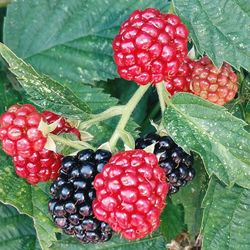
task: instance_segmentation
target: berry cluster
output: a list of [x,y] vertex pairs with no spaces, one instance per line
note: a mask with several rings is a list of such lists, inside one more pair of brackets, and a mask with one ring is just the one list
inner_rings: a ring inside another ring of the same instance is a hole
[[65,118],[61,117],[61,116],[50,111],[43,111],[41,114],[44,119],[50,124],[58,120],[59,120],[59,122],[56,128],[52,133],[58,135],[62,133],[70,133],[76,135],[78,139],[81,139],[81,135],[78,129],[77,129],[69,124],[70,123],[66,121]]
[[51,186],[50,191],[53,197],[49,202],[49,210],[53,217],[53,221],[57,227],[62,228],[65,233],[71,235],[75,235],[77,239],[83,243],[94,243],[106,241],[110,239],[112,235],[111,228],[104,222],[97,220],[93,214],[92,203],[96,196],[95,190],[93,187],[93,182],[96,175],[101,172],[104,166],[109,160],[111,156],[111,153],[105,150],[99,150],[95,151],[88,149],[81,151],[75,156],[67,156],[63,158],[59,176]]
[[191,92],[216,104],[223,105],[233,99],[238,89],[237,76],[233,71],[229,64],[224,63],[220,69],[216,68],[208,57],[206,56],[197,61],[193,61],[187,57],[188,30],[179,17],[173,14],[162,14],[158,9],[149,8],[144,10],[135,10],[121,26],[119,33],[113,40],[114,60],[117,65],[119,75],[126,80],[131,80],[140,85],[145,85],[149,83],[155,84],[164,81],[166,89],[172,96],[178,92]]
[[103,172],[97,175],[94,182],[97,197],[93,204],[94,213],[97,218],[109,224],[113,230],[121,234],[125,238],[131,240],[139,239],[145,237],[159,227],[160,223],[160,215],[165,205],[165,201],[168,190],[168,185],[165,180],[165,174],[162,168],[159,167],[157,158],[154,154],[148,153],[143,150],[130,150],[132,151],[119,152],[110,159],[109,163],[104,166]]
[[170,193],[174,193],[178,192],[179,188],[184,186],[195,177],[195,171],[192,167],[193,159],[192,155],[187,154],[183,149],[176,144],[174,142],[169,136],[165,136],[161,137],[156,134],[149,134],[144,138],[138,138],[136,141],[136,149],[144,149],[150,145],[155,144],[154,154],[156,154],[159,158],[159,165],[164,171],[166,175],[166,178],[170,185]]
[[205,56],[195,63],[192,76],[191,87],[192,91],[197,95],[212,102],[217,104],[222,105],[232,100],[235,96],[237,92],[238,88],[238,81],[237,76],[233,71],[231,66],[224,62],[220,69],[213,65],[212,61],[206,56]]
[[179,17],[173,14],[163,14],[158,10],[151,8],[143,10],[135,10],[122,25],[118,34],[113,41],[114,59],[118,67],[118,72],[123,79],[132,80],[141,85],[144,85],[150,83],[155,84],[164,80],[168,80],[177,73],[182,62],[187,56],[188,29],[186,27],[181,21]]

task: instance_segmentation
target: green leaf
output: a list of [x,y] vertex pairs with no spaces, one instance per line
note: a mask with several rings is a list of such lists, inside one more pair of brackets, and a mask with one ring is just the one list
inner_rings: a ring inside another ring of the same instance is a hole
[[182,205],[181,204],[175,205],[172,203],[170,199],[168,199],[166,207],[163,212],[161,216],[161,221],[160,230],[162,233],[166,241],[169,242],[172,240],[181,233],[186,230],[186,226],[184,220],[184,209]]
[[1,150],[0,152],[0,158],[1,162],[4,162],[4,166],[1,167],[0,176],[0,201],[13,206],[21,213],[27,214],[32,217],[34,221],[34,225],[37,232],[37,236],[40,244],[43,249],[48,249],[52,242],[56,240],[55,233],[58,231],[53,224],[51,219],[48,213],[47,205],[49,197],[46,188],[47,184],[43,185],[42,184],[34,186],[27,184],[24,179],[18,178],[14,172],[14,169],[8,157],[7,158]]
[[0,106],[0,114],[1,114],[6,111],[7,108],[12,105],[17,103],[17,102],[21,100],[21,98],[18,92],[13,89],[11,85],[7,79],[5,74],[2,72],[0,72],[0,101],[1,99]]
[[177,144],[181,145],[186,151],[192,150],[199,153],[205,165],[207,171],[210,176],[214,174],[225,183],[232,186],[235,183],[250,189],[250,134],[244,128],[246,123],[227,112],[225,108],[206,101],[194,95],[185,93],[180,93],[173,96],[164,114],[164,124],[169,134],[173,137]]
[[167,6],[167,2],[160,0],[146,0],[142,1],[132,0],[108,0],[104,1],[88,0],[76,0],[72,1],[64,0],[53,2],[45,0],[22,0],[14,2],[8,6],[4,29],[4,43],[10,47],[18,56],[26,60],[34,66],[38,70],[58,80],[63,81],[90,83],[94,81],[112,79],[117,77],[116,68],[114,64],[112,56],[113,54],[111,45],[113,38],[118,32],[120,24],[136,9],[142,9],[148,7],[156,7],[160,9]]
[[187,230],[191,239],[194,240],[200,231],[200,228],[202,219],[203,209],[201,208],[201,204],[205,194],[207,186],[208,179],[206,175],[204,167],[200,158],[196,156],[194,162],[194,166],[196,173],[195,178],[185,187],[180,189],[179,192],[172,196],[172,200],[173,204],[177,205],[181,205],[184,207],[185,219],[185,223],[187,226]]
[[107,109],[112,106],[114,106],[118,103],[117,99],[112,97],[108,94],[103,92],[103,89],[81,84],[82,83],[75,83],[70,86],[71,91],[81,100],[87,103],[91,111],[91,113],[99,113]]
[[242,66],[244,68],[249,71],[250,69],[250,45],[249,40],[250,28],[249,1],[245,0],[212,0],[214,1],[206,0],[174,0],[175,9],[177,13],[188,27],[190,31],[190,35],[200,54],[206,53],[213,61],[217,66],[221,65],[223,61],[226,61],[238,69]]
[[21,250],[25,249],[34,250],[39,250],[40,248],[38,243],[36,239],[36,233],[34,228],[32,219],[25,215],[19,214],[16,209],[10,206],[5,205],[2,203],[0,203],[0,226],[1,224],[0,231],[0,249],[9,250]]
[[83,248],[83,244],[76,240],[71,238],[68,238],[55,242],[50,249],[51,250],[79,250],[77,249],[82,250],[82,249],[87,250],[150,250],[155,249],[160,250],[164,250],[166,249],[165,242],[161,234],[159,233],[154,233],[152,236],[145,238],[141,240],[134,241],[130,241],[123,239],[118,236],[113,236],[113,237],[110,241],[100,244],[92,244],[84,245],[84,247]]
[[90,109],[86,103],[78,98],[71,90],[63,86],[57,82],[44,75],[40,75],[29,65],[19,58],[15,56],[15,54],[3,44],[0,44],[0,54],[9,65],[9,69],[16,77],[19,82],[25,90],[29,96],[29,99],[37,105],[43,108],[55,110],[59,113],[63,113],[68,116],[79,117],[84,118],[88,117],[88,113],[90,112]]
[[204,235],[203,240],[203,250],[217,249],[224,250],[236,250],[234,249],[246,250],[250,250],[250,241],[249,237],[250,231],[250,190],[235,186],[231,188],[226,187],[215,178],[212,178],[209,184],[209,187],[203,203],[204,208],[204,212],[202,230]]
[[241,72],[238,74],[239,86],[238,92],[237,94],[237,98],[235,98],[230,102],[225,105],[225,106],[228,110],[231,113],[235,116],[249,123],[248,116],[248,111],[249,113],[248,106],[250,98],[250,79],[249,75],[245,76],[243,72]]

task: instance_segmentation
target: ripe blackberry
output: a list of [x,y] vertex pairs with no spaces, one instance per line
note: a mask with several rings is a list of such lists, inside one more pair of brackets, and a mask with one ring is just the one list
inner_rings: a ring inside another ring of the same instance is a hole
[[152,8],[148,8],[144,10],[135,10],[121,26],[119,33],[114,39],[113,44],[114,56],[114,60],[117,65],[119,75],[126,80],[132,80],[141,85],[145,85],[149,83],[156,84],[164,80],[167,80],[176,75],[183,60],[187,55],[188,29],[181,21],[179,17],[173,14],[162,14],[159,10]]
[[152,144],[155,143],[154,155],[155,154],[159,157],[159,166],[163,168],[165,172],[167,180],[170,185],[170,193],[172,194],[178,192],[179,188],[184,186],[195,177],[195,171],[192,167],[193,163],[193,156],[188,154],[180,147],[168,136],[164,136],[162,137],[156,134],[152,133],[153,134],[149,134],[144,138],[139,138],[136,140],[135,147],[137,149],[143,149]]
[[63,158],[59,176],[52,184],[50,188],[50,192],[53,197],[49,202],[48,207],[56,226],[63,229],[64,233],[75,236],[80,241],[83,243],[95,243],[107,241],[112,237],[112,231],[107,223],[97,220],[93,214],[92,203],[96,196],[93,186],[93,182],[96,175],[102,171],[100,164],[105,165],[111,157],[111,153],[105,150],[98,150],[95,152],[90,149],[80,151],[76,156],[67,156]]

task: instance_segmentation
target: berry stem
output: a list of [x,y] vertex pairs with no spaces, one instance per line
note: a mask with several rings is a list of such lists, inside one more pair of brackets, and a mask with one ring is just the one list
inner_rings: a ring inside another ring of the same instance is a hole
[[124,105],[119,105],[121,106],[116,106],[112,107],[101,113],[93,115],[91,119],[87,121],[83,122],[80,124],[78,129],[82,130],[85,129],[86,129],[97,123],[111,118],[115,116],[121,115],[123,113],[124,109]]
[[158,95],[159,100],[162,113],[163,114],[165,110],[167,104],[168,105],[170,101],[169,95],[170,97],[170,95],[166,89],[165,90],[164,82],[162,82],[158,84],[157,83],[156,87]]
[[89,144],[85,142],[81,141],[73,141],[59,136],[51,133],[49,135],[54,141],[68,146],[77,150],[82,150],[88,148],[95,150],[95,148]]
[[142,98],[143,96],[149,88],[150,86],[150,84],[149,84],[145,86],[140,86],[128,102],[124,107],[122,115],[118,124],[116,128],[111,137],[109,142],[111,150],[114,152],[115,147],[119,138],[120,138],[120,131],[123,131],[128,121],[134,110]]
[[175,12],[174,2],[172,1],[171,0],[170,5],[168,13],[174,14]]
[[3,0],[1,1],[0,2],[0,7],[5,7],[12,2],[10,1],[12,0]]
[[166,106],[165,103],[164,97],[162,91],[163,82],[158,84],[157,83],[156,87],[159,100],[160,104],[160,106],[162,114],[163,114]]

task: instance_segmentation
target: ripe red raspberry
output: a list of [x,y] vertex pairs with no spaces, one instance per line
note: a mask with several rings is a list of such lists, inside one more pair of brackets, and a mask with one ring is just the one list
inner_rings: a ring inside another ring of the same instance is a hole
[[31,184],[36,184],[40,182],[43,182],[55,179],[57,178],[59,174],[58,172],[61,166],[62,155],[53,152],[45,149],[44,149],[40,152],[34,152],[31,157],[25,158],[19,155],[13,157],[14,166],[15,166],[16,173],[19,177],[27,179],[27,181]]
[[163,169],[159,167],[157,158],[154,154],[148,153],[142,150],[130,150],[132,151],[121,152],[115,155],[110,159],[109,163],[105,165],[103,172],[97,175],[94,181],[94,186],[96,190],[96,199],[93,204],[94,214],[100,220],[109,224],[113,230],[120,233],[125,238],[131,240],[142,238],[153,232],[160,224],[160,215],[165,205],[165,201],[169,186],[165,180],[165,174]]
[[190,88],[190,84],[193,70],[194,65],[194,61],[188,58],[187,57],[179,68],[177,74],[173,78],[168,80],[165,82],[165,86],[168,92],[172,95],[179,92],[191,92]]
[[42,113],[42,117],[50,124],[60,119],[59,123],[57,127],[52,133],[57,135],[63,133],[71,133],[75,135],[80,139],[81,139],[81,135],[79,131],[74,127],[71,126],[64,118],[59,115],[49,111],[45,111],[43,112]]
[[118,72],[121,77],[127,80],[132,80],[141,85],[144,85],[150,83],[155,84],[164,80],[167,80],[176,74],[181,63],[187,55],[188,30],[179,17],[173,14],[163,14],[158,10],[151,8],[143,10],[135,10],[130,16],[122,25],[118,34],[113,41],[114,59],[118,67]]
[[207,56],[205,56],[195,63],[192,76],[191,86],[191,90],[197,95],[201,97],[219,105],[223,105],[228,102],[232,100],[235,96],[237,92],[238,88],[238,81],[237,76],[234,72],[231,66],[227,63],[223,63],[222,68],[217,68]]
[[42,132],[38,128],[39,124],[42,118],[41,114],[37,111],[35,107],[29,104],[19,105],[18,104],[12,106],[4,113],[0,116],[0,140],[2,140],[2,147],[4,152],[10,156],[14,156],[18,155],[26,158],[31,156],[34,152],[38,152],[43,150],[47,139],[43,136]]

